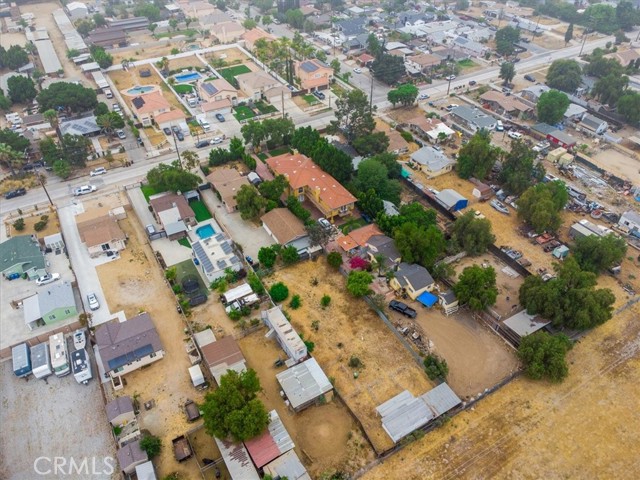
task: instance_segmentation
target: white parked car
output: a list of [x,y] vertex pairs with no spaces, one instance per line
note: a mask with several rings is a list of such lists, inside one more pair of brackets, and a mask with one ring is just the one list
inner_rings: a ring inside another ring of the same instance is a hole
[[523,137],[522,133],[515,131],[514,132],[513,130],[508,132],[508,136],[513,139],[520,139]]
[[495,128],[497,132],[498,131],[504,131],[504,126],[501,120],[498,120]]
[[454,75],[450,75],[444,78],[449,81],[456,79],[455,78],[457,77]]
[[77,196],[88,194],[93,192],[97,190],[97,187],[94,185],[82,185],[84,186],[77,187],[74,191],[74,195]]
[[36,279],[36,285],[40,286],[49,284],[54,282],[60,279],[60,274],[58,273],[48,273],[42,276],[41,276]]
[[92,310],[96,310],[100,308],[100,305],[95,293],[89,293],[87,296],[88,304],[90,309]]
[[330,222],[326,219],[324,218],[320,218],[319,217],[318,222],[324,229],[329,230],[333,227],[332,226]]
[[124,131],[125,130],[119,129],[115,132],[119,139],[125,139],[126,137],[126,135]]
[[98,167],[96,168],[90,172],[90,176],[96,176],[104,174],[108,173],[107,172],[107,170],[103,167]]
[[353,71],[354,73],[358,74],[362,73],[362,69],[360,68],[354,68]]
[[418,96],[418,100],[424,100],[429,98],[430,96],[426,93],[422,93]]
[[216,145],[222,143],[223,141],[221,137],[215,137],[211,140],[211,144],[214,145]]

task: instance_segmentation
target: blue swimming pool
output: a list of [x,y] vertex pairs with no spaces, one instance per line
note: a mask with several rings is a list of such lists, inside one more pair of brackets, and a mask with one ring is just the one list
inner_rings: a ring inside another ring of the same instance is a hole
[[133,94],[135,95],[149,92],[155,88],[154,86],[137,86],[127,90],[128,95],[129,94]]
[[215,231],[212,225],[208,224],[203,226],[196,229],[195,231],[199,238],[201,239],[205,239],[211,237],[215,234]]
[[197,72],[190,72],[186,73],[180,74],[174,76],[176,82],[188,82],[196,80],[201,78],[202,76]]

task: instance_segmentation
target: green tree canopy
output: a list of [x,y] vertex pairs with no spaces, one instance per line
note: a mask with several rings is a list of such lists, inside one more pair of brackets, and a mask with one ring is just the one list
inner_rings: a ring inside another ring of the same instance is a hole
[[369,101],[365,93],[359,89],[353,89],[349,93],[341,95],[336,102],[336,107],[335,112],[336,120],[332,120],[330,124],[330,130],[343,133],[350,144],[357,137],[371,134],[375,128],[375,121],[369,107]]
[[194,189],[200,183],[200,177],[194,174],[184,170],[175,161],[172,165],[161,164],[148,171],[147,176],[147,180],[152,188],[158,192],[172,191],[173,192],[186,192]]
[[277,253],[274,248],[270,247],[261,247],[258,253],[258,260],[263,267],[269,269],[274,266],[277,259]]
[[613,106],[616,105],[619,100],[627,91],[629,79],[626,75],[609,74],[596,82],[591,92],[592,95],[598,99],[601,103]]
[[577,239],[572,250],[576,260],[580,266],[582,270],[592,272],[597,274],[603,272],[612,267],[618,265],[623,260],[627,250],[627,244],[625,239],[614,234],[610,234],[602,237],[594,235],[585,237],[581,237]]
[[500,67],[499,78],[503,79],[505,85],[510,83],[516,75],[515,66],[512,62],[503,62]]
[[4,50],[4,48],[0,48],[0,67],[5,67],[11,70],[16,70],[21,67],[29,63],[29,59],[27,51],[22,47],[18,45],[11,45],[8,50]]
[[493,244],[495,237],[492,232],[491,222],[485,218],[476,218],[475,212],[470,211],[459,217],[458,217],[454,223],[451,234],[451,242],[459,249],[465,251],[470,255],[475,256],[485,253],[489,245]]
[[631,2],[625,0],[618,2],[615,11],[616,21],[619,28],[625,31],[631,31],[636,24],[637,26],[640,21],[640,16],[637,10]]
[[626,121],[633,124],[640,122],[640,94],[636,92],[627,91],[618,99],[617,108],[619,114],[623,115]]
[[237,208],[240,213],[242,218],[246,220],[250,219],[252,220],[257,218],[263,211],[266,205],[266,201],[252,185],[242,185],[236,195]]
[[10,77],[7,81],[8,94],[13,103],[25,103],[30,102],[35,98],[37,94],[34,83],[30,78],[18,75]]
[[258,185],[258,189],[261,195],[267,199],[275,202],[279,202],[284,192],[288,186],[288,181],[284,175],[277,175],[274,179],[270,181],[268,180],[263,182]]
[[371,65],[370,69],[375,78],[388,85],[392,85],[399,81],[406,73],[404,61],[401,57],[384,53],[376,58]]
[[399,103],[403,106],[407,107],[414,104],[419,92],[417,87],[412,84],[401,84],[398,88],[390,90],[387,95],[388,101],[392,103],[394,107]]
[[372,283],[373,279],[372,275],[365,271],[360,271],[352,270],[349,274],[347,281],[347,290],[355,297],[361,297],[370,294],[371,292],[370,284]]
[[611,318],[615,297],[609,289],[595,289],[596,277],[594,273],[582,271],[577,261],[573,256],[569,256],[561,264],[557,263],[553,265],[557,277],[546,282],[538,276],[531,276],[525,279],[519,290],[519,300],[529,314],[538,314],[544,318],[550,320],[556,328],[564,326],[575,329],[584,330],[601,324]]
[[113,63],[113,59],[112,55],[105,51],[104,47],[93,45],[90,50],[92,56],[95,62],[99,64],[100,68],[105,69],[109,68]]
[[421,227],[426,228],[437,224],[436,220],[437,216],[435,210],[431,209],[427,209],[417,202],[401,205],[399,209],[399,215],[393,215],[389,216],[382,212],[379,213],[376,219],[376,222],[380,228],[386,235],[393,236],[396,229],[407,223],[412,223]]
[[374,189],[370,189],[366,191],[362,191],[357,195],[358,201],[358,208],[367,215],[372,218],[376,218],[377,215],[384,210],[384,206],[383,201]]
[[375,190],[381,199],[390,201],[395,204],[399,204],[401,187],[397,180],[390,180],[388,177],[388,171],[385,165],[374,158],[370,158],[362,161],[358,166],[357,175],[355,181],[356,188],[361,192],[365,192],[371,189]]
[[327,139],[323,137],[314,129],[310,127],[304,127],[296,129],[291,141],[291,145],[301,153],[310,157],[324,171],[328,173],[332,176],[339,182],[345,184],[350,180],[353,172],[352,164],[350,156],[329,143]]
[[443,233],[434,225],[430,225],[426,227],[413,223],[405,223],[394,231],[394,237],[395,244],[404,261],[408,263],[417,263],[428,269],[432,267],[439,256],[444,252],[446,244]]
[[390,140],[386,133],[383,131],[378,131],[357,137],[353,140],[352,145],[359,154],[365,156],[376,155],[384,152],[388,149]]
[[460,177],[466,179],[474,177],[482,181],[489,174],[500,154],[500,149],[491,145],[491,137],[489,131],[482,129],[473,135],[467,144],[462,147],[458,154],[457,170]]
[[554,89],[548,91],[541,94],[537,103],[537,112],[538,120],[550,125],[554,125],[562,121],[564,117],[564,114],[570,105],[570,101],[566,94]]
[[72,112],[78,113],[93,110],[98,104],[95,90],[72,83],[64,82],[56,82],[40,92],[37,97],[41,113],[51,109],[57,110],[62,109]]
[[572,23],[570,23],[565,33],[564,40],[565,38],[565,45],[567,45],[573,38],[574,28],[574,24]]
[[87,138],[80,135],[75,135],[65,134],[61,140],[60,150],[63,156],[73,167],[80,168],[84,167],[91,151],[91,141]]
[[504,56],[508,56],[514,54],[514,47],[520,39],[520,30],[511,26],[507,26],[498,30],[495,35],[496,45],[496,49],[497,53]]
[[496,286],[496,273],[493,267],[484,267],[477,265],[473,265],[464,269],[453,288],[454,292],[461,304],[466,304],[473,310],[480,311],[495,304],[498,292]]
[[533,183],[539,181],[544,177],[545,171],[541,164],[534,165],[535,153],[528,145],[521,140],[513,140],[510,151],[506,153],[502,164],[502,168],[500,172],[499,179],[503,183],[506,190],[513,195],[519,195],[523,192]]
[[526,222],[534,228],[537,233],[541,233],[545,231],[556,231],[562,223],[560,213],[568,201],[568,194],[565,184],[560,181],[552,181],[554,182],[540,183],[527,189],[517,201],[518,209],[518,217]]
[[526,336],[522,339],[518,349],[518,356],[525,365],[526,372],[529,377],[533,379],[538,380],[545,378],[555,382],[560,382],[568,375],[568,367],[565,360],[566,353],[572,348],[572,342],[565,334],[551,335],[544,331],[539,331]]
[[156,457],[160,453],[162,445],[161,439],[155,436],[146,434],[140,441],[139,445],[142,450],[147,453],[147,454],[150,459]]
[[546,79],[546,82],[549,87],[569,93],[573,93],[580,86],[582,71],[579,63],[574,60],[555,60],[549,68]]
[[8,128],[3,128],[5,129],[0,130],[0,144],[4,144],[12,148],[16,152],[20,154],[24,154],[25,150],[29,147],[30,143],[28,139],[16,133]]
[[383,48],[378,38],[374,33],[370,33],[367,39],[367,49],[370,54],[375,58],[376,58],[383,53]]
[[282,282],[277,282],[269,288],[269,293],[273,301],[277,303],[283,302],[289,295],[289,290],[287,286]]
[[595,4],[588,6],[583,15],[584,18],[588,19],[589,25],[595,30],[601,33],[611,34],[619,28],[616,16],[616,9],[610,5],[602,4]]
[[294,28],[298,29],[302,29],[304,25],[305,17],[300,9],[292,9],[285,12],[285,19],[288,24]]
[[229,369],[226,374],[222,376],[219,387],[214,391],[207,393],[202,409],[205,429],[208,434],[221,439],[231,439],[237,442],[241,442],[256,437],[264,431],[269,422],[269,414],[261,401],[257,397],[257,393],[262,389],[255,370],[250,369],[241,373]]
[[141,2],[136,5],[133,11],[133,16],[145,17],[151,22],[158,22],[161,18],[161,11],[159,7],[152,3]]

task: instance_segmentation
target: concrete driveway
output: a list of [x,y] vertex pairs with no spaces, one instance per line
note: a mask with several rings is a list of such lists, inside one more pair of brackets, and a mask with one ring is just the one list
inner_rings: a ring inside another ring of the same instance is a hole
[[216,196],[212,190],[206,190],[201,193],[203,200],[206,204],[216,220],[229,235],[235,243],[241,245],[245,256],[250,256],[257,260],[257,255],[260,248],[274,244],[274,241],[261,226],[257,226],[250,222],[242,219],[239,212],[228,213],[222,203]]
[[155,226],[157,231],[162,229],[155,219],[153,215],[149,210],[149,206],[140,188],[134,188],[127,191],[131,204],[138,218],[144,227],[145,226],[151,224]]
[[[119,312],[113,315],[110,311],[95,267],[105,260],[101,259],[95,261],[90,256],[80,237],[77,227],[75,216],[84,211],[81,201],[58,208],[59,221],[71,262],[77,281],[85,311],[92,313],[91,325],[96,326],[106,322],[116,317],[124,319],[124,312]],[[95,293],[100,303],[100,308],[93,312],[88,308],[87,297],[88,293]]]

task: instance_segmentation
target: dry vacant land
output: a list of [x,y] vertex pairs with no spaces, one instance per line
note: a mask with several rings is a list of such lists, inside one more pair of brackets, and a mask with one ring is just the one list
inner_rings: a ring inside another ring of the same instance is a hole
[[[375,411],[377,406],[406,389],[415,395],[421,395],[433,387],[422,369],[378,317],[362,300],[354,299],[345,289],[345,279],[338,273],[329,269],[324,258],[305,262],[278,271],[266,281],[270,284],[281,281],[288,285],[291,295],[298,294],[302,300],[302,307],[296,310],[289,309],[293,324],[297,331],[303,334],[305,339],[315,342],[313,354],[329,377],[335,379],[335,386],[340,395],[362,424],[378,453],[393,446],[392,441],[382,428],[381,422]],[[365,367],[356,369],[349,367],[349,361],[352,356],[358,357]],[[331,304],[326,310],[320,306],[320,300],[325,293],[331,297]],[[314,321],[318,321],[318,332],[314,332],[311,327]],[[353,378],[356,371],[359,378]]]

